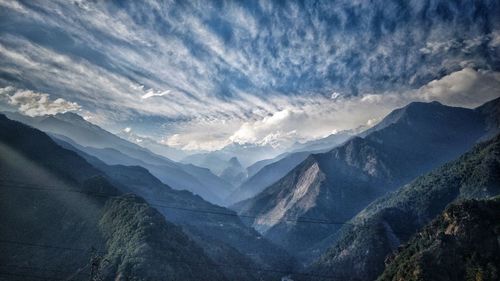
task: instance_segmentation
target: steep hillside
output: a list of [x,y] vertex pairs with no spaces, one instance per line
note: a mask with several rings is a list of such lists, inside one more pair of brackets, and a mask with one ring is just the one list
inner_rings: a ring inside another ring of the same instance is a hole
[[[340,228],[338,224],[323,224],[295,222],[295,220],[306,221],[310,218],[321,221],[334,221],[343,222],[349,219],[375,198],[387,192],[385,188],[385,174],[377,175],[386,171],[384,160],[376,155],[378,145],[374,143],[368,144],[364,139],[356,138],[344,149],[337,150],[335,154],[319,154],[311,155],[303,162],[282,179],[254,197],[250,199],[237,204],[233,207],[241,214],[246,215],[257,216],[253,223],[254,227],[270,239],[295,252],[305,250]],[[360,155],[377,159],[376,173],[370,174],[361,167],[355,168],[346,164],[347,159],[353,159],[361,157]]]
[[[309,248],[339,230],[338,224],[350,219],[376,198],[408,182],[417,176],[455,158],[472,147],[486,132],[486,128],[483,116],[474,110],[447,106],[432,101],[432,103],[412,103],[392,113],[382,123],[387,124],[363,138],[356,137],[326,153],[312,155],[281,179],[253,198],[236,204],[234,208],[241,214],[257,216],[252,225],[270,239],[301,255],[306,259],[317,253]],[[294,220],[312,218],[332,223],[320,224],[294,222]]]
[[226,279],[214,262],[206,256],[202,248],[197,245],[184,233],[180,227],[165,221],[164,216],[155,209],[151,208],[145,201],[134,195],[128,195],[108,200],[103,210],[103,214],[100,220],[99,225],[106,240],[107,253],[104,257],[108,262],[103,264],[101,269],[106,280],[116,280],[117,277],[124,280],[130,280],[132,276],[142,276],[136,280],[222,280]]
[[228,203],[233,203],[247,199],[254,196],[283,177],[295,167],[307,158],[307,156],[311,154],[311,152],[298,152],[296,153],[292,153],[277,161],[264,166],[252,176],[245,181],[237,188],[233,191],[227,199]]
[[435,219],[386,261],[388,263],[384,272],[377,280],[401,280],[444,281],[487,280],[492,281],[500,279],[500,246],[498,242],[500,235],[500,199],[483,201],[466,201],[451,206]]
[[486,139],[494,136],[500,132],[500,98],[497,98],[482,105],[476,108],[475,111],[482,115],[485,121],[488,133],[483,137]]
[[411,235],[443,211],[447,205],[461,199],[476,199],[487,198],[500,194],[500,135],[489,141],[476,145],[474,149],[452,162],[445,165],[426,175],[420,177],[397,191],[375,201],[350,221],[350,225],[345,226],[334,245],[311,267],[311,272],[322,273],[327,272],[339,280],[374,280],[384,269],[384,258],[401,244],[408,240]]
[[[107,280],[114,280],[118,276],[130,280],[151,280],[159,277],[164,280],[198,280],[202,277],[206,279],[217,280],[225,278],[212,267],[201,265],[198,261],[212,262],[199,247],[183,233],[181,229],[168,222],[153,209],[138,198],[119,197],[120,192],[107,181],[105,174],[92,166],[74,152],[61,148],[44,133],[8,119],[0,114],[0,219],[2,223],[0,230],[0,241],[2,250],[0,254],[1,280],[11,280],[15,278],[24,280],[59,279],[88,280],[92,247],[108,255],[110,265],[117,265],[106,270]],[[142,270],[144,265],[151,264],[158,261],[171,271],[159,271]],[[153,252],[146,249],[152,244],[151,233],[164,234],[155,237]],[[191,261],[185,265],[171,260],[179,257]],[[166,274],[170,272],[177,272],[176,276]],[[126,230],[133,226],[134,231]]]
[[311,154],[316,153],[325,152],[339,145],[352,137],[351,132],[343,131],[321,139],[294,145],[291,152],[281,154],[274,158],[258,161],[247,168],[248,172],[248,177],[239,187],[235,189],[227,199],[228,203],[235,203],[249,198],[254,196],[283,177],[295,167],[307,158]]

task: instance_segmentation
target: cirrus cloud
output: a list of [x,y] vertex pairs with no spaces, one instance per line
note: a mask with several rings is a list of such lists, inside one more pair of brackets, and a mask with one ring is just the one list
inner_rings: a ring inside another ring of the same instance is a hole
[[[120,131],[125,127],[134,128],[134,132],[185,149],[216,149],[228,144],[249,142],[279,147],[297,141],[319,138],[335,131],[373,123],[394,108],[416,100],[426,101],[436,99],[448,104],[473,107],[493,96],[497,88],[495,71],[499,71],[500,21],[494,16],[500,12],[500,5],[493,1],[480,0],[472,7],[466,2],[444,2],[439,5],[425,5],[420,1],[408,1],[404,5],[399,1],[289,1],[282,3],[271,1],[250,2],[214,1],[128,1],[118,5],[109,1],[64,1],[58,0],[39,2],[0,0],[0,87],[12,86],[58,97],[57,103],[46,96],[25,105],[22,110],[35,114],[78,106],[90,113],[85,117],[111,131]],[[448,11],[444,20],[442,10]]]
[[281,110],[255,121],[244,122],[229,138],[230,142],[243,143],[252,143],[261,145],[284,146],[290,145],[295,141],[304,141],[324,137],[337,131],[356,128],[362,126],[373,126],[389,112],[394,109],[415,101],[420,101],[424,102],[437,101],[447,105],[474,108],[492,99],[500,97],[500,72],[464,68],[441,78],[432,81],[418,89],[404,92],[386,92],[382,94],[367,94],[355,97],[340,97],[336,95],[335,99],[320,98],[316,97],[316,102],[307,103]]

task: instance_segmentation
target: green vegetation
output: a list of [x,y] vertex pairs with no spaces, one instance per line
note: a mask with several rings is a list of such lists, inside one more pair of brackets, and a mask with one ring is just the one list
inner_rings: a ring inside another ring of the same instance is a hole
[[198,246],[183,233],[181,228],[171,223],[167,222],[159,212],[149,206],[145,201],[134,195],[127,195],[109,200],[105,205],[99,225],[106,239],[107,253],[105,257],[110,263],[104,263],[103,271],[109,280],[115,280],[115,276],[121,276],[126,280],[226,280],[215,265],[205,254],[202,249]]
[[[225,280],[224,276],[202,249],[186,235],[180,227],[166,221],[165,217],[137,196],[124,196],[113,199],[92,195],[99,192],[108,195],[120,195],[120,191],[108,181],[108,176],[94,167],[74,152],[62,148],[52,141],[46,134],[17,122],[11,121],[0,115],[0,203],[0,240],[22,243],[2,243],[0,254],[0,271],[20,275],[18,280],[40,280],[29,275],[52,279],[65,279],[71,276],[73,280],[88,280],[91,247],[105,252],[109,263],[104,263],[101,269],[106,280]],[[0,275],[0,280],[12,280],[12,275]],[[190,192],[178,192],[188,197]]]
[[311,266],[310,271],[317,273],[332,273],[340,280],[355,278],[362,280],[374,280],[385,268],[384,261],[385,257],[406,241],[418,230],[442,212],[448,204],[467,199],[476,199],[489,198],[500,194],[500,135],[491,140],[480,144],[473,149],[456,160],[445,165],[426,175],[422,176],[395,192],[375,201],[351,220],[352,225],[345,226],[336,239],[336,243],[317,261]]
[[500,236],[500,200],[489,200],[487,201],[466,201],[448,207],[443,214],[435,219],[414,237],[403,247],[398,250],[388,261],[388,265],[383,273],[377,280],[382,281],[398,280],[419,281],[466,281],[492,281],[500,279],[500,246],[497,241]]

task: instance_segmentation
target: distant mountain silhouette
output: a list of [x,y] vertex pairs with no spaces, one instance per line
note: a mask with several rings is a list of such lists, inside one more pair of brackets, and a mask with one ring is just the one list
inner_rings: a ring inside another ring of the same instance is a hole
[[231,192],[232,186],[211,173],[206,169],[199,168],[192,165],[188,165],[177,163],[166,158],[155,154],[148,150],[128,141],[118,137],[93,124],[88,122],[78,115],[73,113],[67,113],[50,116],[44,116],[32,118],[13,113],[5,113],[8,117],[19,121],[62,138],[67,138],[67,140],[78,145],[80,149],[99,158],[109,164],[138,165],[146,168],[165,183],[174,188],[189,190],[212,202],[223,205],[224,203],[222,199]]
[[232,157],[228,162],[228,167],[225,168],[219,175],[220,177],[230,183],[234,186],[239,186],[243,180],[244,181],[247,177],[247,173],[246,171],[239,161],[237,157]]

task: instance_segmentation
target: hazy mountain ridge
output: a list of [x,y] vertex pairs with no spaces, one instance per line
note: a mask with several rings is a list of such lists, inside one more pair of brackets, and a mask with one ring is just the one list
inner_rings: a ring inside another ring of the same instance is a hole
[[353,130],[346,130],[337,132],[323,138],[318,139],[296,144],[290,149],[293,154],[295,152],[312,151],[329,150],[338,145],[346,141],[350,138],[354,136],[359,129]]
[[234,186],[239,186],[247,177],[247,173],[246,169],[242,166],[237,157],[232,157],[228,162],[228,167],[225,168],[219,175],[219,177],[225,180],[230,183]]
[[167,158],[172,160],[178,162],[187,156],[186,152],[180,149],[169,146],[162,142],[161,143],[155,140],[148,137],[137,135],[132,131],[127,131],[123,130],[120,132],[116,133],[117,136],[124,139],[136,144],[147,149],[156,154]]
[[336,278],[340,280],[373,280],[384,270],[384,258],[420,228],[444,210],[447,205],[462,199],[476,199],[487,198],[500,194],[500,135],[490,141],[476,145],[473,149],[456,160],[445,165],[424,176],[420,176],[409,184],[394,192],[375,201],[350,221],[356,226],[346,226],[338,235],[337,241],[311,268],[311,272],[333,272]]
[[237,143],[233,142],[218,150],[206,152],[202,152],[189,155],[180,162],[185,163],[189,163],[211,169],[216,174],[220,174],[224,169],[228,167],[228,163],[231,158],[237,157],[243,167],[247,167],[256,162],[266,158],[274,157],[286,151],[285,147],[279,147],[275,148],[270,145],[263,145],[248,143]]
[[144,148],[120,138],[85,120],[77,114],[71,113],[59,114],[52,116],[45,116],[32,118],[13,113],[6,113],[10,117],[47,132],[68,138],[74,143],[78,144],[80,149],[103,160],[109,164],[139,165],[145,167],[152,173],[167,184],[177,189],[186,189],[201,195],[206,199],[218,204],[224,204],[222,198],[231,192],[232,186],[211,173],[207,170],[202,171],[195,166],[176,163],[162,156],[156,155]]
[[181,163],[190,164],[210,169],[214,174],[219,174],[228,167],[228,163],[229,157],[217,155],[217,151],[212,153],[198,153],[187,156],[181,160]]
[[[335,232],[339,228],[334,225],[306,225],[292,222],[296,219],[312,217],[322,220],[343,222],[354,216],[376,198],[396,188],[417,176],[457,157],[475,144],[486,132],[484,117],[475,110],[446,106],[435,102],[423,103],[418,102],[396,110],[381,122],[382,128],[369,134],[364,138],[356,137],[329,152],[311,156],[290,172],[286,176],[263,191],[255,197],[236,204],[234,208],[241,214],[257,215],[252,225],[258,229],[263,230],[265,236],[297,253],[303,252],[305,258],[313,253],[308,247],[312,247]],[[285,213],[270,228],[262,227],[264,219],[272,213],[272,206],[280,205],[280,199],[287,204]],[[324,176],[303,186],[307,171],[315,164]],[[304,196],[294,205],[288,204],[299,189]],[[322,196],[316,195],[323,192]]]
[[265,166],[272,163],[276,162],[282,159],[288,155],[290,155],[288,153],[284,153],[272,158],[271,158],[260,160],[247,167],[247,171],[249,178],[256,174],[258,172]]
[[247,168],[248,178],[230,194],[227,200],[229,204],[247,199],[254,196],[264,189],[277,181],[283,177],[301,162],[307,158],[309,154],[324,152],[331,149],[349,139],[353,135],[351,131],[343,131],[320,139],[292,146],[291,151],[286,153],[281,154],[274,158],[258,161]]

